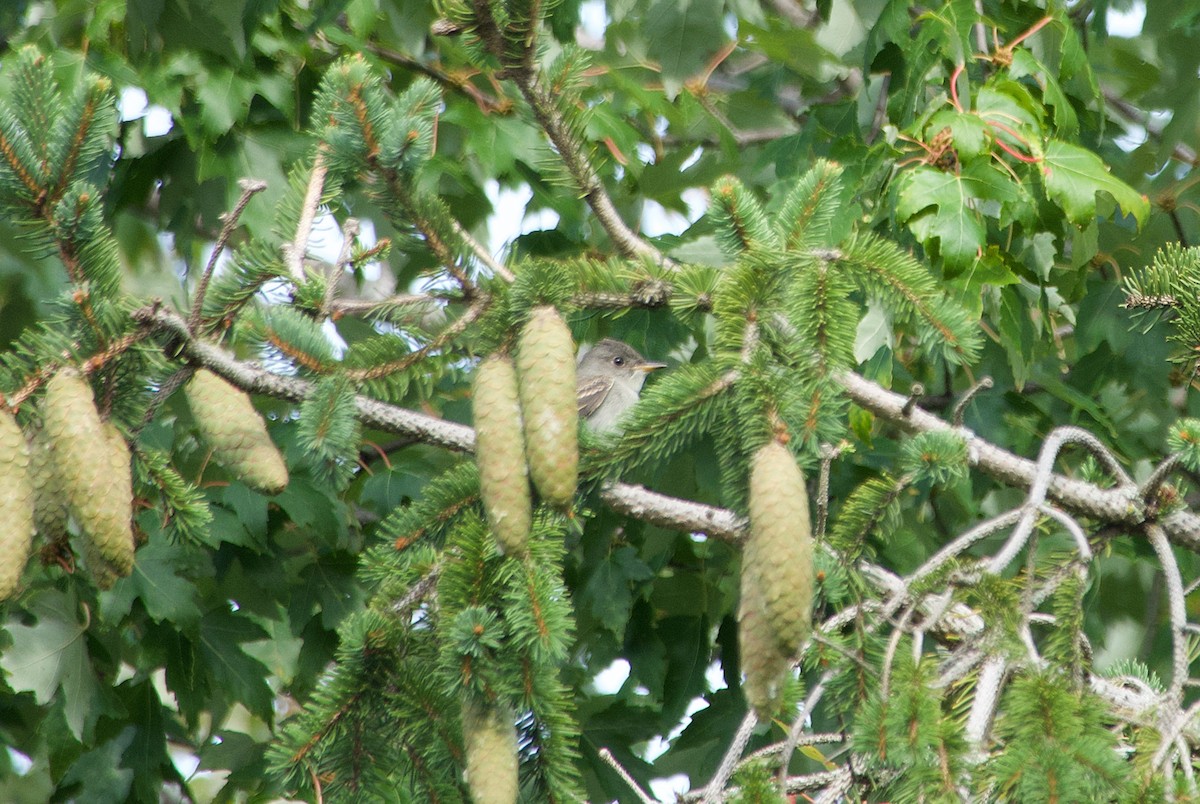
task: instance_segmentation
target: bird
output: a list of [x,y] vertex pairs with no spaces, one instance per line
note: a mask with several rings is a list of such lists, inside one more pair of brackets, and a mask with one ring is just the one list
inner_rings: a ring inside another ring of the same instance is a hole
[[632,347],[621,341],[606,337],[580,356],[577,366],[577,401],[579,415],[594,433],[610,433],[617,429],[618,421],[639,399],[640,391],[649,372],[663,367],[667,364],[648,361]]

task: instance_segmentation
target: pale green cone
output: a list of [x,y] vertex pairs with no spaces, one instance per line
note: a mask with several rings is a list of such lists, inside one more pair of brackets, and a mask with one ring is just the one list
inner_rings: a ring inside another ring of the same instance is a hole
[[29,472],[30,461],[26,439],[12,414],[0,406],[0,601],[9,599],[18,591],[21,575],[31,552],[34,527],[34,491]]
[[65,538],[68,531],[69,510],[62,481],[54,467],[53,448],[43,429],[38,429],[28,437],[30,460],[30,477],[33,485],[34,495],[35,529],[40,538],[48,543]]
[[752,460],[749,497],[750,531],[742,555],[742,590],[751,585],[755,586],[766,620],[772,627],[782,651],[791,656],[797,652],[811,630],[811,609],[813,594],[813,544],[805,483],[800,470],[788,449],[777,442],[771,442],[759,450]]
[[578,413],[576,397],[575,348],[568,328],[554,307],[535,308],[521,335],[517,355],[519,391],[530,474],[539,493],[545,501],[559,508],[569,508],[576,490],[578,474]]
[[207,369],[199,369],[185,387],[185,392],[202,440],[213,451],[215,460],[251,487],[269,494],[280,493],[288,485],[288,472],[282,456],[269,437],[264,422],[255,409],[248,395]]
[[777,713],[783,688],[790,668],[791,656],[783,652],[773,629],[768,621],[755,584],[747,584],[743,575],[738,614],[740,669],[744,676],[742,687],[748,703],[762,721],[767,721]]
[[506,708],[465,701],[462,710],[462,725],[466,762],[466,777],[472,800],[476,804],[515,804],[518,794],[518,760],[515,724],[512,714]]
[[489,524],[503,553],[520,557],[525,555],[531,526],[531,502],[515,367],[507,356],[494,355],[482,360],[476,373],[472,400],[476,437],[476,459],[479,467],[481,494]]
[[74,369],[65,369],[58,372],[47,384],[43,410],[44,431],[51,443],[52,465],[60,477],[69,507],[86,536],[118,575],[125,576],[132,572],[134,545],[131,523],[132,501],[128,448],[118,433],[115,437],[103,424],[95,407],[91,388]]

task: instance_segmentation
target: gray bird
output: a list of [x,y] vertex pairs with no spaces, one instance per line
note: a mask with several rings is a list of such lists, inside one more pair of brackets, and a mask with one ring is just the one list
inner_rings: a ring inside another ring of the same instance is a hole
[[626,343],[611,338],[600,341],[580,358],[577,367],[577,398],[579,415],[595,433],[606,433],[614,430],[621,416],[636,403],[648,372],[665,367],[666,364],[648,361]]

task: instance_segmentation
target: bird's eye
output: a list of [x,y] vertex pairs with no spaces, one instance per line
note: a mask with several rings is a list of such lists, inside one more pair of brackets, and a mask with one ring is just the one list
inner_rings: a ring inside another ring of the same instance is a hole
[[625,364],[625,359],[621,356],[615,356],[613,360],[614,365],[621,366]]

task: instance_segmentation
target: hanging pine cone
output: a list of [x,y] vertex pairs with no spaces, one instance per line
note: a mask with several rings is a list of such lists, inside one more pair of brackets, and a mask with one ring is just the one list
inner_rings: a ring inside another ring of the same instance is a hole
[[216,461],[253,488],[269,494],[280,493],[288,485],[288,472],[282,456],[269,437],[263,421],[255,409],[248,395],[207,369],[199,369],[185,387],[185,392],[202,440],[213,452]]
[[518,758],[514,717],[506,708],[466,700],[462,709],[462,726],[466,759],[466,777],[472,800],[477,804],[515,804],[518,794]]
[[554,506],[565,508],[571,504],[576,490],[578,470],[578,414],[576,398],[575,349],[567,326],[553,307],[545,306],[534,310],[521,335],[517,356],[520,398],[530,474],[542,498]]
[[14,417],[5,408],[0,408],[0,524],[0,601],[10,599],[18,589],[20,578],[31,551],[34,526],[34,494],[29,472],[29,455],[25,437]]
[[125,576],[132,572],[134,545],[131,525],[132,501],[128,448],[119,434],[103,424],[95,407],[91,388],[75,370],[65,369],[58,372],[47,384],[43,413],[45,434],[51,442],[52,465],[61,480],[69,507],[85,534],[116,575]]
[[531,526],[531,503],[523,434],[519,424],[521,417],[515,368],[508,356],[494,355],[483,360],[476,373],[472,400],[476,437],[476,458],[480,472],[481,495],[491,528],[503,553],[520,557],[525,555]]
[[748,703],[762,721],[767,721],[777,713],[781,700],[781,694],[792,657],[783,651],[773,629],[767,619],[758,588],[753,584],[747,584],[743,575],[738,612],[740,668],[745,677],[742,687]]
[[[774,638],[774,651],[788,662],[798,651],[811,630],[811,608],[813,593],[813,545],[806,490],[803,477],[792,455],[783,445],[773,441],[760,449],[752,459],[749,497],[750,529],[742,554],[740,619],[744,630],[742,635],[743,667],[771,668],[778,665],[777,656],[763,649],[762,643],[769,637]],[[782,678],[773,685],[765,678],[757,678],[748,687],[755,687],[761,703],[775,701]],[[761,704],[750,701],[758,710]]]
[[62,480],[54,468],[53,447],[43,428],[32,432],[27,439],[30,453],[30,477],[33,485],[34,495],[35,529],[40,538],[48,543],[63,540],[68,532],[69,512]]

